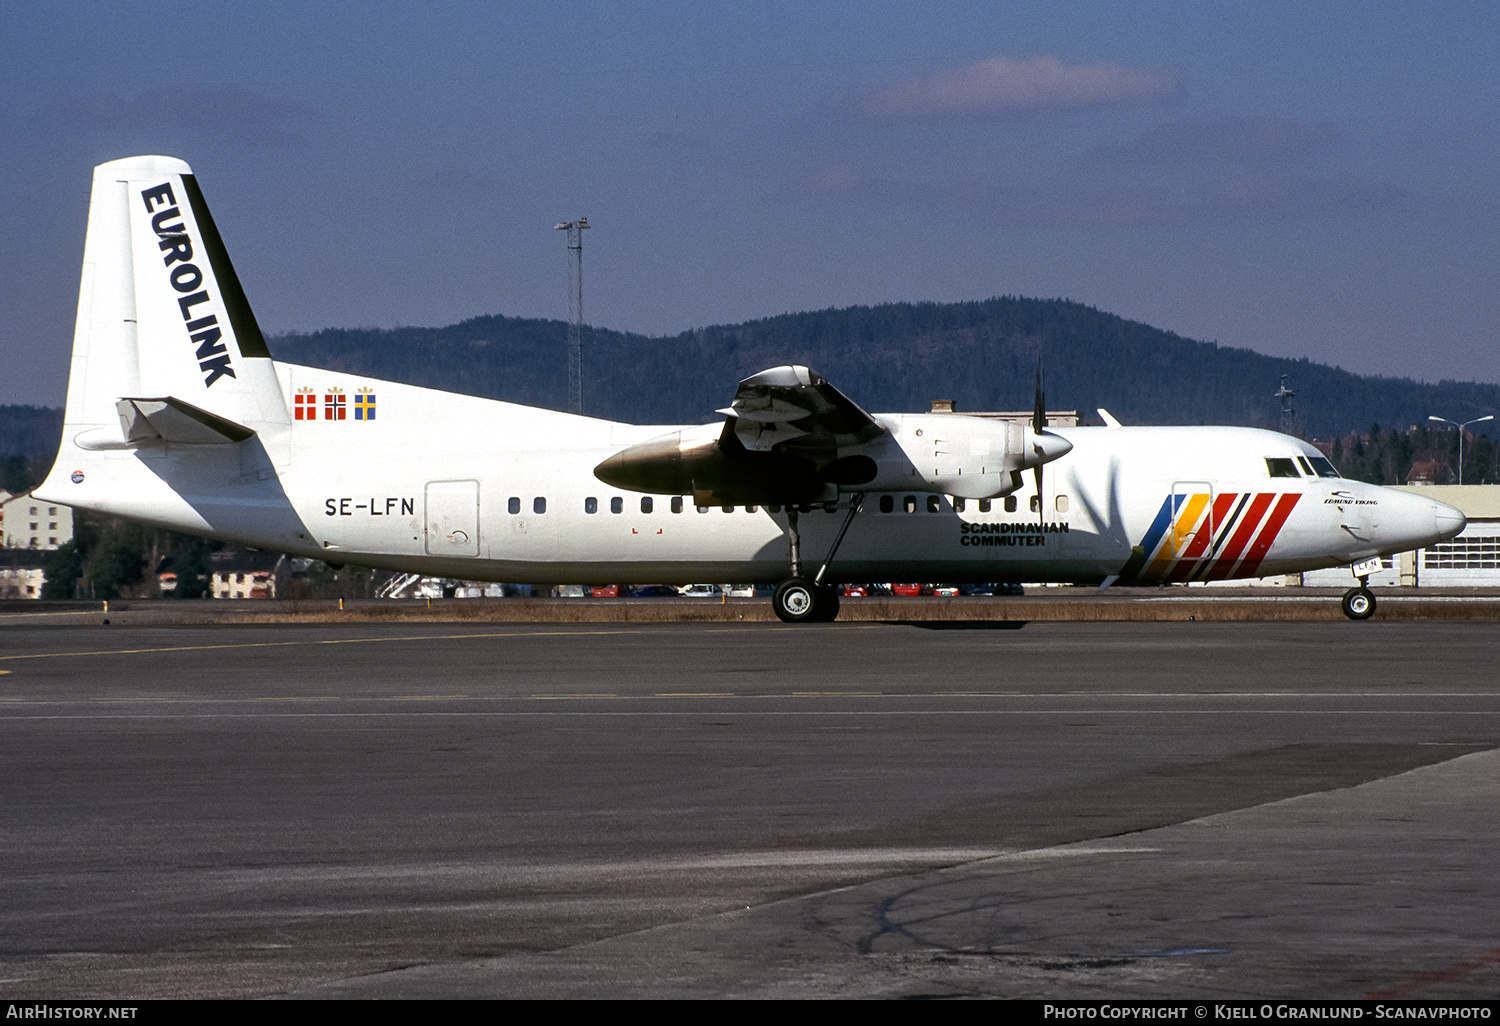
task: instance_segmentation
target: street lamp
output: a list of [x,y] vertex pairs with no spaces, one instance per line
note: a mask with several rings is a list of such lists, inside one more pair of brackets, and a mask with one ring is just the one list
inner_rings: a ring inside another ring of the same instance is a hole
[[1493,420],[1494,416],[1490,415],[1460,424],[1444,418],[1430,415],[1428,419],[1448,424],[1457,428],[1459,432],[1458,484],[1462,485],[1462,454],[1464,434],[1466,428],[1470,425]]

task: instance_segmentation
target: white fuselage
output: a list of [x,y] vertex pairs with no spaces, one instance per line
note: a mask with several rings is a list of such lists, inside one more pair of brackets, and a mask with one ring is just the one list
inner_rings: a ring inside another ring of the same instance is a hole
[[[150,444],[119,450],[81,449],[65,438],[57,466],[39,494],[48,499],[246,544],[325,560],[474,580],[573,582],[777,582],[789,574],[786,512],[775,507],[695,508],[692,497],[647,496],[610,487],[592,469],[615,452],[675,429],[664,425],[633,426],[280,363],[274,367],[287,406],[300,418],[235,445]],[[1072,452],[1046,466],[1039,504],[1032,475],[1008,498],[962,500],[912,487],[868,492],[828,574],[829,581],[1032,581],[1149,583],[1268,575],[1343,564],[1430,544],[1463,525],[1457,511],[1417,496],[1328,476],[1270,477],[1267,459],[1318,455],[1304,442],[1272,432],[1240,428],[1104,427],[1051,429],[1072,443]],[[931,461],[933,432],[958,434],[966,417],[926,414],[875,416],[914,468]],[[840,510],[801,514],[802,558],[816,568],[843,519]]]

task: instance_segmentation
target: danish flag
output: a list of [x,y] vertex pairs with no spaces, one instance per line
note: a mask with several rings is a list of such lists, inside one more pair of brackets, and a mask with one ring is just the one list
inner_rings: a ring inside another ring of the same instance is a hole
[[315,392],[309,388],[299,389],[294,396],[294,420],[317,420],[317,397]]

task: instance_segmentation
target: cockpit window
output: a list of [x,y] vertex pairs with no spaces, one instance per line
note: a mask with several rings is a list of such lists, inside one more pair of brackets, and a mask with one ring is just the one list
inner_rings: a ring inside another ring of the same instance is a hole
[[1309,458],[1312,465],[1319,477],[1336,478],[1341,476],[1337,470],[1327,458],[1319,456],[1315,456]]
[[1269,476],[1273,478],[1298,478],[1301,477],[1292,458],[1266,458]]

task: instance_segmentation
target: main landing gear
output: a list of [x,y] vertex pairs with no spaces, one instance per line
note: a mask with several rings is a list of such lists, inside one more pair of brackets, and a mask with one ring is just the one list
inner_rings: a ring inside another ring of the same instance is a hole
[[1377,603],[1374,595],[1367,587],[1367,577],[1361,576],[1359,587],[1349,589],[1342,598],[1342,609],[1347,618],[1354,620],[1367,620],[1375,613]]
[[837,588],[832,586],[821,586],[804,577],[796,576],[783,581],[778,585],[772,599],[773,607],[778,618],[787,623],[830,622],[836,618],[839,607],[839,598]]
[[803,576],[800,555],[799,508],[787,506],[790,552],[791,576],[778,585],[771,600],[777,618],[787,623],[832,622],[840,611],[837,587],[823,584],[824,577],[853,519],[862,506],[864,494],[856,492],[848,508],[848,512],[817,574],[811,580]]

